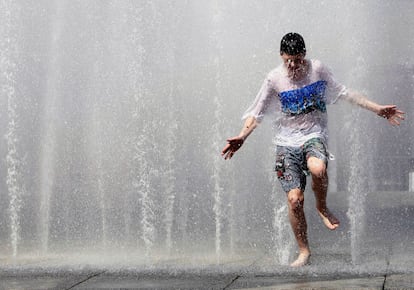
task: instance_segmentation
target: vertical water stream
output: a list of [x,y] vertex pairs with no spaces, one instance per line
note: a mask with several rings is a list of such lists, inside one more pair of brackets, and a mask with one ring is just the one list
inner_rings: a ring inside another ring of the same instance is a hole
[[16,63],[19,53],[18,41],[17,37],[18,33],[18,21],[20,6],[13,1],[2,1],[0,5],[1,14],[4,18],[0,21],[1,31],[0,35],[2,40],[0,46],[1,82],[1,93],[7,100],[7,115],[8,119],[6,140],[7,140],[7,154],[6,158],[7,172],[7,177],[6,181],[9,200],[8,213],[9,211],[10,240],[12,251],[12,256],[17,257],[19,246],[21,239],[21,210],[23,199],[24,190],[23,179],[21,168],[22,164],[21,154],[19,151],[20,118],[18,110],[19,100],[22,96],[18,92],[17,74],[18,68]]

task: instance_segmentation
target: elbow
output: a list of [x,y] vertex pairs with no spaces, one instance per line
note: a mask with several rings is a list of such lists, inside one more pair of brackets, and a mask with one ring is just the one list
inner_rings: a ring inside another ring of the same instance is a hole
[[258,125],[260,121],[256,118],[254,117],[250,117],[250,119],[248,123],[249,123],[248,125],[252,130],[256,128]]

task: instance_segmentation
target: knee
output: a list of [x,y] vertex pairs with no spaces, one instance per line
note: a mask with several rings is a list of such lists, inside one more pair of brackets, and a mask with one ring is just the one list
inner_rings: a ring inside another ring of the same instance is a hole
[[307,165],[310,172],[314,178],[322,179],[326,178],[326,166],[324,161],[320,160],[315,158],[315,160],[310,158]]
[[289,206],[292,210],[293,209],[299,208],[303,206],[304,196],[303,192],[299,189],[294,189],[288,192],[288,200]]
[[312,168],[314,169],[310,170],[311,174],[314,178],[325,180],[327,176],[326,167],[324,166],[320,166],[316,168]]
[[313,167],[312,170],[310,169],[312,176],[312,188],[314,191],[317,190],[327,190],[328,186],[328,177],[326,169],[326,166],[324,164]]

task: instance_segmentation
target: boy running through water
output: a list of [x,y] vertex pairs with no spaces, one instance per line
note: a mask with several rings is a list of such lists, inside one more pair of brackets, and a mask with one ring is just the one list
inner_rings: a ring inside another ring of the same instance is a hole
[[306,59],[306,48],[302,36],[296,33],[288,33],[281,39],[280,52],[283,63],[269,73],[253,103],[243,115],[244,125],[238,136],[227,139],[227,143],[222,152],[222,156],[226,159],[230,159],[262,120],[266,113],[276,110],[279,114],[275,135],[276,153],[275,170],[283,189],[287,195],[289,210],[289,218],[299,249],[299,256],[290,266],[297,267],[308,264],[311,253],[307,237],[307,226],[303,208],[304,202],[304,192],[306,184],[306,172],[310,172],[312,179],[312,186],[316,199],[316,208],[322,220],[328,229],[335,230],[341,223],[328,208],[326,200],[328,185],[327,167],[328,163],[327,142],[327,105],[336,103],[339,99],[343,99],[373,112],[386,119],[393,125],[399,125],[404,118],[404,112],[400,110],[394,105],[380,105],[369,100],[360,93],[349,89],[336,81],[328,68],[318,60]]

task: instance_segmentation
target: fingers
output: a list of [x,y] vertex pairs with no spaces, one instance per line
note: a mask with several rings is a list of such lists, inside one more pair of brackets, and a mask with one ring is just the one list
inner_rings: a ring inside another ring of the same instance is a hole
[[401,120],[404,120],[405,119],[404,114],[405,113],[398,113],[394,115],[396,119],[397,118]]
[[406,113],[400,110],[396,110],[396,113],[403,115]]
[[400,125],[400,122],[393,118],[389,118],[388,120],[391,125],[396,126]]
[[231,159],[235,152],[232,148],[232,146],[229,142],[223,149],[221,153],[221,154],[224,158],[225,160],[230,159]]
[[222,157],[223,156],[225,160],[230,159],[232,158],[235,152],[236,151],[230,150],[229,149],[226,153],[222,153]]
[[228,144],[224,147],[221,153],[225,160],[230,159],[232,158],[236,151],[240,149],[240,148],[243,144],[243,139],[239,137],[235,137],[227,139]]
[[229,151],[224,157],[225,160],[230,159],[232,158],[235,152],[233,151]]
[[231,146],[230,144],[227,144],[223,149],[221,153],[222,155],[226,154],[229,150]]
[[395,115],[396,116],[393,116],[389,118],[388,117],[388,121],[392,124],[391,125],[397,126],[398,125],[400,125],[400,120],[404,120],[404,117],[403,116],[399,116]]
[[405,112],[398,110],[397,110],[395,115],[397,115],[395,116],[402,120],[406,119],[405,118],[404,116]]
[[397,109],[396,105],[387,105],[386,107],[385,105],[379,114],[381,117],[386,118],[391,125],[396,126],[400,125],[400,121],[405,119],[404,116],[405,112],[401,111],[402,110]]
[[405,114],[405,112],[398,109],[397,108],[395,105],[389,105],[391,106],[386,106],[384,109],[384,110],[383,114],[386,115],[401,115],[401,116]]
[[400,114],[396,114],[392,116],[391,116],[388,118],[387,118],[390,124],[394,126],[400,125],[400,120],[404,120],[404,116]]

